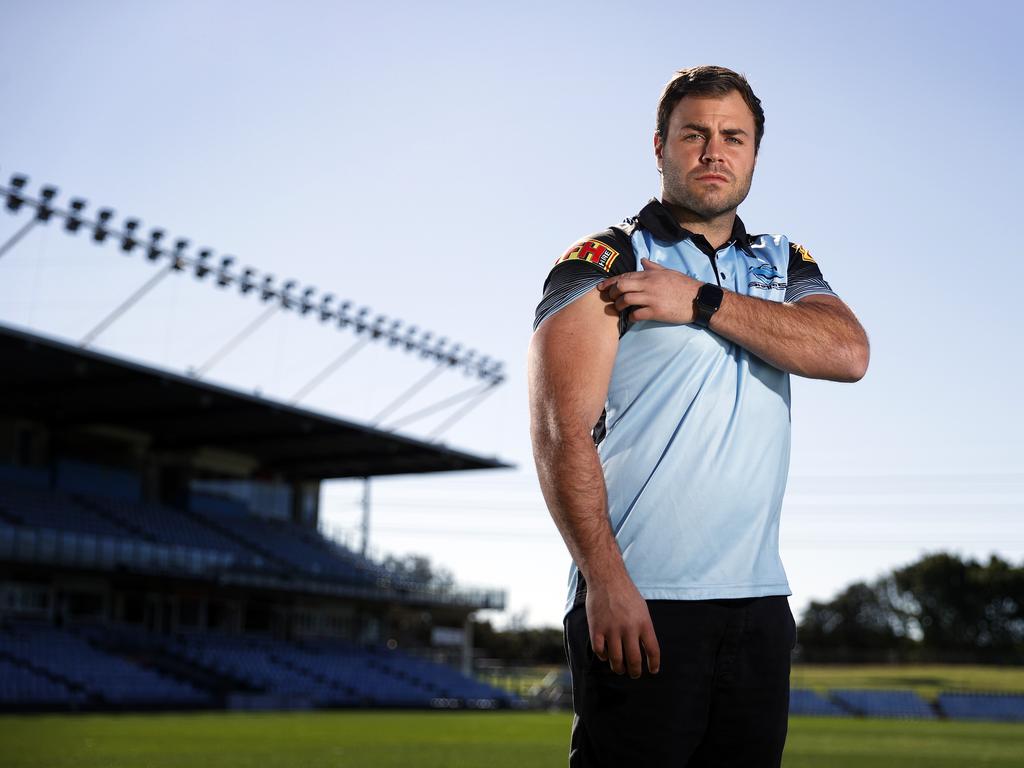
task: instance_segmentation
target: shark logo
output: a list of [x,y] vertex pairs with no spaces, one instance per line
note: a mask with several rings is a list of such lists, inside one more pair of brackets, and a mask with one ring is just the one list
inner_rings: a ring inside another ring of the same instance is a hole
[[766,261],[763,261],[756,266],[752,266],[747,270],[758,283],[751,283],[751,288],[785,288],[781,272]]

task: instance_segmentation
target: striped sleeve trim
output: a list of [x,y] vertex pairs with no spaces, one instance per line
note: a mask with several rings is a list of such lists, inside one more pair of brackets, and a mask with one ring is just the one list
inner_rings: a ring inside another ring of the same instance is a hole
[[811,295],[829,295],[838,296],[824,279],[814,277],[810,277],[789,284],[785,294],[784,301],[792,303]]
[[587,274],[564,282],[544,297],[537,309],[533,326],[534,331],[548,318],[589,292],[601,282],[608,275],[594,274]]

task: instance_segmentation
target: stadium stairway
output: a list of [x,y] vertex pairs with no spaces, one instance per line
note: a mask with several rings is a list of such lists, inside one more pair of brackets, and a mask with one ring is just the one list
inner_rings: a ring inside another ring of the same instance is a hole
[[225,673],[198,666],[170,651],[168,636],[153,633],[138,627],[123,625],[96,625],[73,626],[69,631],[86,638],[95,646],[110,654],[128,658],[140,665],[152,669],[165,676],[176,679],[210,695],[212,701],[222,706],[229,695],[240,692],[247,693],[258,691],[244,680]]
[[792,715],[826,716],[849,717],[854,713],[813,690],[794,688],[790,692],[790,699],[789,710]]
[[95,647],[86,639],[56,627],[36,622],[12,622],[3,626],[0,632],[0,651],[9,661],[36,674],[41,674],[83,696],[82,702],[87,704],[137,708],[172,707],[193,708],[211,704],[208,694]]
[[72,683],[41,670],[0,652],[0,711],[39,711],[62,710],[79,706],[89,697],[83,691],[75,688]]

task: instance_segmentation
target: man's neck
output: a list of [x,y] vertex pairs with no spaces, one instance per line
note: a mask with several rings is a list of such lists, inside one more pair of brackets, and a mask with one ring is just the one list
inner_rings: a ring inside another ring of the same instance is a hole
[[711,218],[702,217],[691,210],[662,199],[663,204],[671,213],[680,226],[694,233],[703,235],[710,245],[715,249],[719,248],[730,240],[736,216],[736,209],[732,210]]

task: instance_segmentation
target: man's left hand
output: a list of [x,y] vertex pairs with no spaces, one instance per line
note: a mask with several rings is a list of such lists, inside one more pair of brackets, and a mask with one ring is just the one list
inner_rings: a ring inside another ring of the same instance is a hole
[[698,290],[703,283],[677,270],[664,267],[648,259],[642,258],[643,271],[627,273],[603,280],[597,287],[620,312],[632,307],[630,318],[637,321],[650,320],[675,324],[689,324],[695,320],[694,302]]

